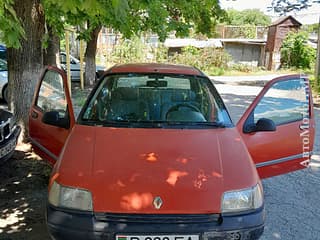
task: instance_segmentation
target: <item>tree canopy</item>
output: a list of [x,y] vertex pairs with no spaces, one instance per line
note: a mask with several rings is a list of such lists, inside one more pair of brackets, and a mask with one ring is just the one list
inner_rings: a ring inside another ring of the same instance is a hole
[[9,47],[20,47],[20,43],[19,41],[24,35],[24,30],[14,9],[12,5],[13,4],[13,0],[0,0],[0,40],[1,40],[6,43]]
[[[218,0],[180,0],[176,1],[168,0],[156,0],[152,1],[138,0],[92,0],[88,1],[74,0],[59,1],[53,0],[44,0],[48,20],[57,23],[57,19],[61,19],[69,24],[83,26],[80,28],[81,38],[85,39],[89,38],[89,34],[96,26],[101,25],[112,28],[120,32],[126,37],[146,31],[151,31],[159,35],[160,39],[164,39],[169,32],[175,31],[177,35],[188,35],[190,28],[194,28],[198,32],[204,33],[210,35],[216,22],[224,16],[224,12],[220,7]],[[90,27],[86,29],[85,23],[90,20]]]
[[241,11],[239,11],[234,9],[231,9],[227,10],[227,24],[239,26],[246,25],[263,26],[267,26],[271,24],[271,18],[258,9],[249,9]]
[[276,12],[282,14],[280,15],[284,15],[290,12],[295,11],[299,11],[305,9],[306,9],[316,3],[320,3],[320,0],[273,0],[272,3],[271,9]]
[[[219,0],[154,0],[150,1],[142,0],[66,0],[62,1],[50,0],[0,0],[0,24],[1,40],[7,44],[8,50],[9,84],[10,106],[20,124],[28,130],[28,113],[35,84],[39,76],[39,72],[43,65],[43,43],[50,38],[49,33],[61,35],[66,25],[73,25],[77,27],[80,38],[87,40],[86,63],[86,75],[88,67],[93,65],[95,50],[94,42],[96,41],[98,29],[104,26],[112,28],[120,32],[126,37],[148,31],[158,34],[162,41],[169,33],[174,32],[179,36],[189,35],[191,27],[196,32],[211,35],[215,25],[224,15],[224,10],[220,9]],[[90,39],[94,40],[89,44]]]

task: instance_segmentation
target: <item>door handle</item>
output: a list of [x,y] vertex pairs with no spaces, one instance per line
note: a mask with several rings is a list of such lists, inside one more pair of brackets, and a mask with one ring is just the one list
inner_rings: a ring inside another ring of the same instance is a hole
[[31,116],[32,118],[37,119],[38,117],[38,113],[37,113],[33,111],[32,110]]

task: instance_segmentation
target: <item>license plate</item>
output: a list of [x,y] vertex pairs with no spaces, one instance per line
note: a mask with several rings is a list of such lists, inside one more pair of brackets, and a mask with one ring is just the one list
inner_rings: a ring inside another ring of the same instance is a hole
[[15,149],[16,143],[15,138],[13,141],[12,139],[9,143],[8,141],[8,144],[1,148],[0,149],[0,158],[4,157],[5,156],[11,152]]
[[117,235],[116,238],[116,240],[199,240],[199,235]]

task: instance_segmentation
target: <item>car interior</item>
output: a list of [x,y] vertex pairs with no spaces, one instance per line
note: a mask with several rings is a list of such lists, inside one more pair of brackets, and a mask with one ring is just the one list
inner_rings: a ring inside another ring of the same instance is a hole
[[[217,111],[208,94],[209,89],[199,84],[191,84],[188,78],[189,85],[168,86],[166,81],[149,80],[139,85],[121,84],[110,86],[105,85],[96,90],[98,93],[93,97],[84,114],[84,119],[106,121],[136,121],[140,122],[144,121],[161,122],[200,122],[215,121],[215,112]],[[131,84],[135,81],[132,79]]]

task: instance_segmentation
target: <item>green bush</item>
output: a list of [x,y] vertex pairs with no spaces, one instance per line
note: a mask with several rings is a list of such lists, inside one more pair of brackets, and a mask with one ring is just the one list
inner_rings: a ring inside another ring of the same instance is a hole
[[209,48],[198,49],[194,47],[186,47],[182,49],[182,53],[178,53],[168,59],[170,63],[189,65],[197,67],[203,71],[210,72],[214,71],[217,72],[218,68],[220,73],[226,68],[228,63],[231,58],[225,51],[221,49]]
[[146,50],[145,52],[146,47],[139,37],[135,36],[131,38],[133,39],[124,39],[120,44],[116,46],[111,55],[111,57],[110,61],[114,63],[125,63],[140,62],[144,62],[146,58]]
[[181,53],[177,53],[172,56],[168,56],[168,48],[161,44],[155,48],[149,46],[141,41],[141,39],[137,37],[133,37],[132,39],[128,40],[123,40],[119,45],[114,48],[110,55],[109,62],[114,63],[146,62],[153,61],[161,63],[168,63],[188,65],[196,67],[205,72],[215,75],[222,75],[228,67],[228,63],[231,59],[230,55],[227,54],[223,49],[207,48],[200,49],[193,47],[188,47],[182,48]]
[[281,50],[281,66],[284,67],[290,68],[292,67],[300,69],[310,69],[313,65],[315,60],[316,54],[316,50],[307,44],[308,34],[304,32],[290,32],[287,36],[282,45]]

